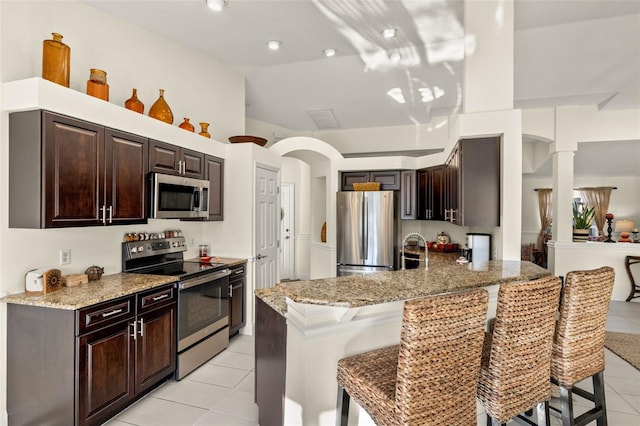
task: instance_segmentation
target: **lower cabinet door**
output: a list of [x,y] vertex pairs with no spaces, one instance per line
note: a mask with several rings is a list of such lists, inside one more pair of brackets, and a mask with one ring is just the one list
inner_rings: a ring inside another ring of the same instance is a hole
[[136,393],[140,393],[155,385],[161,380],[175,371],[176,359],[176,305],[172,304],[137,317],[137,324],[136,349],[135,356],[136,360],[135,383]]
[[235,335],[245,325],[244,292],[244,278],[232,283],[232,290],[229,309],[229,335]]
[[131,319],[77,338],[78,361],[78,383],[77,402],[78,425],[86,425],[101,424],[114,414],[124,408],[134,396],[134,356],[133,339],[131,335],[132,323]]

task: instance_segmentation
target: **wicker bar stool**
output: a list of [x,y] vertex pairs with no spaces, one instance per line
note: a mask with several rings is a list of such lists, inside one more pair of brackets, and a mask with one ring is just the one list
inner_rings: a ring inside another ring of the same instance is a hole
[[[607,424],[603,373],[605,365],[604,348],[606,319],[615,276],[613,268],[609,267],[585,271],[574,271],[567,273],[553,344],[551,371],[551,381],[559,386],[561,403],[560,409],[551,408],[561,413],[563,426],[585,425],[597,419],[597,426],[603,426]],[[594,408],[574,419],[573,406],[573,393],[594,402]],[[575,387],[575,384],[589,377],[592,377],[594,394]]]
[[476,423],[476,393],[482,345],[488,302],[488,293],[481,288],[467,291],[406,301],[404,305],[400,344],[341,359],[337,368],[338,394],[337,425],[347,425],[350,396],[368,412],[377,425],[417,425],[468,426]]
[[[537,407],[537,424],[549,425],[549,415],[548,402],[550,398],[550,383],[548,377],[550,370],[552,342],[561,284],[560,278],[550,276],[531,281],[503,284],[499,289],[496,315],[492,332],[486,334],[479,381],[478,396],[487,413],[487,425],[503,424],[522,413]],[[527,418],[521,417],[527,423],[536,424]]]

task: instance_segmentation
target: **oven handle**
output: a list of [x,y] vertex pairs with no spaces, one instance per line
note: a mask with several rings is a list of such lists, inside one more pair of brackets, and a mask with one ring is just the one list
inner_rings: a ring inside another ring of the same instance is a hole
[[204,276],[186,280],[184,282],[180,282],[179,287],[180,290],[186,289],[207,283],[216,280],[229,276],[231,273],[230,269],[223,269],[225,270],[218,271]]

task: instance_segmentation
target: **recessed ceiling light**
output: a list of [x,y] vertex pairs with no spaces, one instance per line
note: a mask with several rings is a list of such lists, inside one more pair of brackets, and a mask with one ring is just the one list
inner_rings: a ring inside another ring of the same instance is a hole
[[385,29],[381,32],[382,36],[386,39],[390,39],[395,37],[397,34],[397,29],[393,28],[389,28]]
[[277,40],[271,40],[267,42],[267,44],[268,48],[272,50],[277,50],[280,48],[281,44],[281,42]]
[[205,2],[210,9],[217,12],[221,11],[228,3],[228,1],[226,0],[205,0]]
[[400,62],[401,58],[401,56],[399,52],[391,52],[388,57],[391,61],[396,63]]
[[324,49],[323,52],[324,53],[326,57],[331,57],[335,56],[336,52],[336,50],[332,48],[327,48],[329,49]]

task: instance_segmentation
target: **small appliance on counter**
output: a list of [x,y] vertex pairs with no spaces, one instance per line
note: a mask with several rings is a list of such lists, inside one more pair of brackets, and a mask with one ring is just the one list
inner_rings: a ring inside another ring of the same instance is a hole
[[475,263],[487,261],[490,259],[491,247],[491,234],[475,233],[466,233],[466,247],[462,252],[464,256],[470,262],[475,262]]

